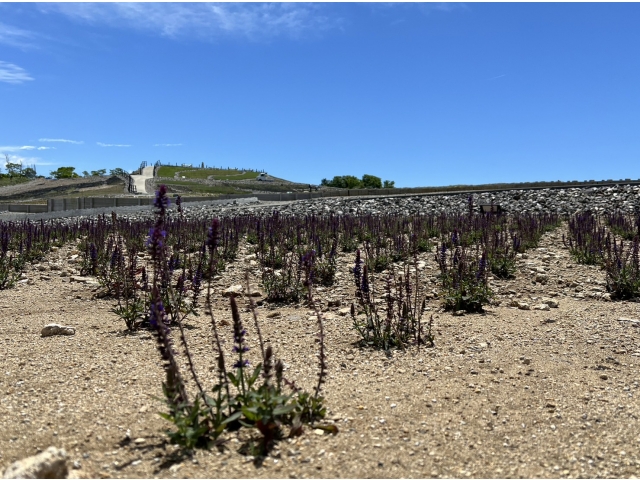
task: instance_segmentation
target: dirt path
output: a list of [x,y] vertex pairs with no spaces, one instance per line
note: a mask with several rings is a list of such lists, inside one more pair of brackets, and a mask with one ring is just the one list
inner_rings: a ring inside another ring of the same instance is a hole
[[[317,293],[324,300],[341,300],[343,306],[327,309],[325,322],[329,375],[324,391],[330,419],[341,429],[337,436],[318,435],[311,430],[295,440],[284,440],[259,468],[237,451],[245,437],[230,433],[227,451],[198,451],[193,459],[177,457],[162,432],[170,425],[158,417],[163,375],[153,338],[148,333],[122,334],[124,325],[110,310],[114,301],[91,299],[95,285],[67,281],[74,268],[67,260],[73,252],[69,246],[51,254],[48,261],[64,270],[49,270],[49,263],[26,274],[34,282],[0,293],[0,310],[3,321],[0,382],[0,415],[4,423],[0,436],[0,467],[52,445],[66,448],[77,467],[72,475],[83,477],[243,477],[290,478],[319,477],[626,477],[637,475],[640,458],[638,383],[640,360],[639,329],[619,318],[640,319],[640,304],[589,299],[599,293],[604,276],[600,270],[576,265],[570,261],[557,233],[545,236],[540,249],[521,259],[516,281],[493,281],[503,305],[489,308],[485,314],[457,317],[443,313],[435,313],[436,347],[395,352],[391,357],[358,348],[349,317],[340,316],[337,310],[351,303],[351,254],[340,260],[340,281],[336,287]],[[316,367],[315,324],[308,308],[259,309],[263,334],[287,365],[286,375],[308,390],[315,384]],[[209,386],[214,376],[209,319],[203,315],[189,319],[188,336],[199,371]],[[40,328],[51,321],[77,327],[76,336],[40,338]],[[515,298],[535,306],[544,295],[558,300],[559,308],[548,311],[524,310],[506,306]],[[215,286],[217,292],[238,282],[245,268],[251,268],[241,257]],[[222,298],[215,306],[216,317],[230,345],[232,336],[228,304]],[[532,284],[536,268],[543,268],[549,278],[548,285]],[[437,272],[430,254],[424,272],[430,278]],[[255,334],[248,326],[251,355],[257,354]],[[438,308],[437,300],[430,301],[432,313]],[[278,311],[279,318],[265,318]],[[242,316],[250,324],[248,312]]]
[[142,169],[140,175],[131,175],[131,179],[132,178],[136,187],[136,193],[141,194],[147,194],[146,185],[146,180],[153,178],[153,173],[154,169],[153,165]]

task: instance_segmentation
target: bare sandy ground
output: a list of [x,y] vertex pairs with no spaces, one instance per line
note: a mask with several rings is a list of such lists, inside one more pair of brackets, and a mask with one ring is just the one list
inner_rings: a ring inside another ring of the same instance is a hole
[[[96,285],[68,281],[75,265],[69,263],[72,245],[53,252],[45,262],[26,273],[30,281],[0,294],[1,333],[0,410],[0,470],[16,460],[52,446],[65,447],[75,465],[72,476],[89,478],[176,477],[256,477],[287,478],[322,477],[628,477],[637,475],[640,458],[638,386],[640,351],[638,324],[620,319],[640,319],[640,304],[592,299],[602,293],[603,271],[571,262],[557,232],[544,238],[540,248],[520,260],[516,280],[493,282],[501,305],[489,307],[484,314],[459,316],[438,312],[438,299],[429,302],[435,320],[436,348],[416,347],[390,355],[360,348],[349,316],[340,316],[339,309],[350,305],[354,294],[350,276],[353,255],[342,256],[338,285],[316,294],[324,301],[341,300],[340,307],[324,308],[329,377],[324,388],[329,421],[341,430],[335,436],[307,430],[303,436],[282,441],[261,465],[237,451],[252,432],[228,433],[226,450],[199,451],[192,457],[182,457],[163,434],[171,425],[156,414],[163,410],[161,384],[164,377],[153,337],[147,332],[125,335],[123,322],[110,312],[113,300],[95,299]],[[286,375],[308,390],[314,387],[317,368],[316,326],[310,310],[303,306],[278,309],[258,308],[263,333],[287,366]],[[209,320],[204,314],[189,319],[187,333],[199,372],[209,386],[215,374]],[[250,268],[255,285],[258,271],[242,260],[246,250],[215,285],[216,293],[240,281],[245,269]],[[228,302],[219,296],[213,310],[229,346],[232,340]],[[40,338],[40,328],[51,321],[76,327],[75,336]],[[560,308],[548,310],[523,310],[508,306],[514,298],[533,307],[544,297],[556,299]],[[246,311],[251,359],[257,360],[257,340]],[[432,255],[424,255],[426,282],[437,274]],[[538,267],[544,269],[549,279],[546,285],[532,283]]]

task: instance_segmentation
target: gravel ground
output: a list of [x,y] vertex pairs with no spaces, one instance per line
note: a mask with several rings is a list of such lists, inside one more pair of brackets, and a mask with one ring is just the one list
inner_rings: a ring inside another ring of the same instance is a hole
[[[123,322],[110,312],[114,301],[94,298],[99,287],[91,281],[72,281],[76,266],[71,260],[74,245],[59,248],[39,265],[30,267],[18,288],[0,292],[0,309],[4,323],[0,353],[0,413],[4,422],[0,438],[0,468],[52,445],[69,451],[72,476],[83,478],[161,478],[446,477],[629,477],[637,474],[640,458],[638,383],[640,352],[637,323],[621,319],[640,320],[640,303],[606,301],[603,271],[573,263],[561,243],[562,229],[543,237],[540,248],[520,257],[515,281],[492,280],[497,302],[483,314],[459,316],[439,312],[438,298],[429,300],[429,309],[434,315],[435,348],[413,348],[390,355],[359,348],[349,317],[340,313],[353,299],[350,271],[354,255],[341,255],[337,286],[316,292],[324,311],[329,375],[324,389],[329,421],[340,427],[338,435],[321,435],[310,429],[300,438],[283,440],[262,464],[238,452],[248,433],[229,434],[225,451],[199,451],[192,457],[181,457],[163,433],[170,425],[156,414],[163,410],[161,384],[164,378],[153,338],[146,332],[126,335]],[[263,306],[258,308],[263,334],[286,364],[285,374],[307,390],[314,388],[317,369],[315,314],[303,305],[281,308]],[[239,282],[248,268],[253,286],[259,290],[257,267],[242,259],[251,252],[242,248],[239,258],[214,285],[214,313],[228,345],[232,342],[229,306],[219,293]],[[189,318],[187,333],[198,371],[209,386],[215,373],[208,316]],[[75,336],[41,338],[40,328],[51,321],[77,328]],[[318,205],[377,209],[380,202],[326,200]],[[423,255],[422,282],[433,282],[437,271],[432,255]],[[256,333],[249,327],[250,356],[257,354]],[[558,301],[558,308],[536,310],[546,298]],[[204,215],[210,207],[194,207],[190,214]],[[407,205],[429,201],[431,197],[406,200]],[[628,194],[637,201],[637,189]],[[251,326],[248,311],[242,317]],[[328,308],[329,300],[341,305]]]

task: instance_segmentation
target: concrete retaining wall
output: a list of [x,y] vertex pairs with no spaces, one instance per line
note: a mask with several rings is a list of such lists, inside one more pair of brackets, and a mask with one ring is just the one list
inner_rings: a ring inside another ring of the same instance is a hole
[[21,213],[41,213],[48,212],[48,205],[41,205],[19,204],[0,204],[0,211],[12,212]]

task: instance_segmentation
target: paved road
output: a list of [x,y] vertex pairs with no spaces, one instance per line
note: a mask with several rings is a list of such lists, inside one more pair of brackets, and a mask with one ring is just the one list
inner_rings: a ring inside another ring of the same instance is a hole
[[146,180],[153,178],[153,173],[154,167],[150,166],[142,169],[141,175],[131,175],[132,178],[136,187],[137,194],[147,194],[146,187]]

